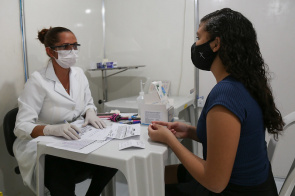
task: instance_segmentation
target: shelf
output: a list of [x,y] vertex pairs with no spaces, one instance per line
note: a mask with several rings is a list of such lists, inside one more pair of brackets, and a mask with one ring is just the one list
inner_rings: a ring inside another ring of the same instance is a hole
[[[145,67],[145,65],[134,65],[132,66],[119,66],[112,68],[104,68],[88,69],[88,71],[102,71],[102,78],[103,96],[103,100],[99,100],[98,103],[101,104],[105,102],[107,102],[107,78],[109,77],[125,71],[131,69],[136,69],[141,67]],[[116,72],[108,75],[106,73],[107,71],[111,71],[112,70],[120,70]]]

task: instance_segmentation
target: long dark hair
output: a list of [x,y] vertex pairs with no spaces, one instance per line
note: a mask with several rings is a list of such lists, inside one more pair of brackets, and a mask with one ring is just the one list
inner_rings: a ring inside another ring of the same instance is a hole
[[243,83],[246,88],[259,104],[263,112],[264,124],[270,134],[274,134],[276,140],[278,137],[278,133],[283,130],[284,123],[280,112],[276,107],[269,83],[269,79],[268,66],[264,61],[261,54],[255,30],[251,22],[240,13],[227,8],[225,8],[209,14],[202,18],[200,22],[204,24],[204,30],[208,32],[211,38],[220,37],[220,48],[218,52],[220,58],[225,67],[226,71],[231,74],[232,77]]

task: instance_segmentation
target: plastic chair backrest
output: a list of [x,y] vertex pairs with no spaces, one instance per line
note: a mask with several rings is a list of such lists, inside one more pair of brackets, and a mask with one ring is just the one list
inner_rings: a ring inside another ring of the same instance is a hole
[[[268,145],[268,157],[271,163],[272,164],[274,160],[275,156],[274,157],[276,149],[276,148],[278,141],[277,141],[272,138],[271,137]],[[284,117],[283,120],[285,123],[284,130],[285,130],[290,126],[295,123],[295,112],[293,112],[289,114]]]
[[16,116],[18,112],[18,108],[14,108],[7,113],[4,118],[3,125],[5,140],[7,149],[10,155],[14,157],[13,148],[13,144],[16,138],[13,131],[15,126]]
[[[279,196],[290,196],[291,194],[294,195],[294,191],[293,191],[295,183],[295,156],[292,165],[286,178],[280,190]],[[276,157],[275,154],[277,149],[277,145],[279,141],[277,141],[272,138],[271,138],[268,145],[268,156],[272,166]],[[283,120],[285,123],[284,130],[288,129],[287,128],[295,123],[295,112],[292,112],[284,117]]]
[[294,189],[295,181],[295,157],[294,160],[289,172],[284,182],[280,191],[280,192],[279,196],[286,196],[295,195],[295,191],[292,189]]

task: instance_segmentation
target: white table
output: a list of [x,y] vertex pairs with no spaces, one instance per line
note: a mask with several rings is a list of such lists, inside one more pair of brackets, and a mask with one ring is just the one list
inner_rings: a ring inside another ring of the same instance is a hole
[[[116,168],[124,174],[128,183],[129,191],[130,196],[164,196],[164,172],[165,162],[168,158],[168,147],[163,144],[150,141],[147,131],[147,126],[142,125],[140,138],[145,144],[145,149],[133,148],[120,151],[118,149],[118,144],[121,142],[127,140],[113,140],[100,148],[88,154],[82,154],[58,149],[46,146],[46,142],[39,142],[37,149],[37,196],[44,196],[44,173],[45,169],[44,164],[46,154],[84,162],[99,165]],[[131,137],[130,139],[135,139]]]
[[[111,110],[120,110],[120,112],[125,113],[137,113],[138,111],[138,107],[137,103],[136,96],[132,97],[122,98],[106,102],[105,103],[104,108],[105,112],[109,112]],[[192,98],[187,97],[183,96],[172,96],[168,98],[170,98],[174,100],[174,105],[173,103],[174,109],[174,117],[178,117],[180,112],[186,109],[189,109],[189,113],[190,123],[194,126],[196,126],[195,112],[194,109],[194,99]]]

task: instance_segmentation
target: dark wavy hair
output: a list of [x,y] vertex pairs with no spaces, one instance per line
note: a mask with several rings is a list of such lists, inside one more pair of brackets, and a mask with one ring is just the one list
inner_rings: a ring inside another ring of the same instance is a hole
[[258,103],[262,109],[264,121],[264,125],[267,129],[269,133],[274,134],[276,140],[278,137],[278,133],[283,130],[284,123],[280,112],[276,107],[269,82],[268,66],[264,61],[261,54],[255,30],[251,22],[240,13],[227,8],[218,10],[203,17],[200,22],[204,24],[204,30],[208,32],[211,38],[220,37],[220,48],[218,52],[220,58],[227,72],[233,77],[242,83]]

